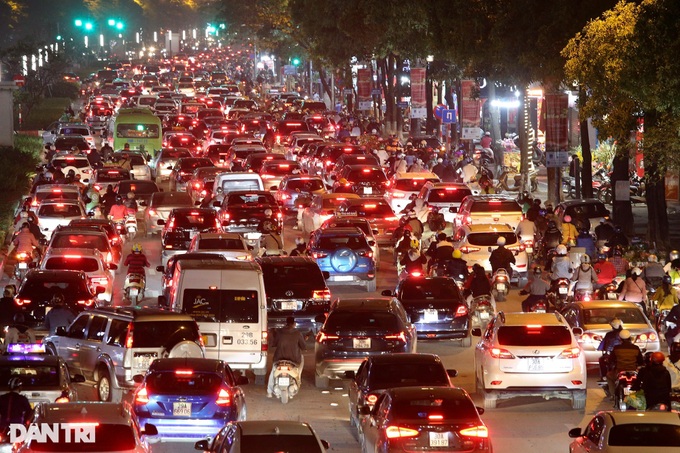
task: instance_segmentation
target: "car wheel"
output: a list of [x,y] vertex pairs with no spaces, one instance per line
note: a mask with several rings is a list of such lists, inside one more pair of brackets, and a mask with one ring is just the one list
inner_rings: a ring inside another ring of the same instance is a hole
[[45,349],[47,354],[50,355],[56,356],[58,355],[56,349],[52,344],[48,344]]
[[100,402],[112,402],[112,385],[110,376],[108,370],[102,370],[97,383],[97,391]]
[[315,387],[318,388],[323,389],[327,389],[329,386],[329,381],[330,381],[328,377],[324,376],[315,375]]
[[585,409],[587,397],[586,391],[578,390],[572,393],[572,409],[576,410],[580,410]]
[[367,292],[375,292],[377,289],[377,282],[375,277],[374,279],[367,281],[366,286],[366,288]]
[[468,348],[471,346],[472,342],[472,340],[470,334],[467,335],[467,336],[460,341],[459,345],[463,348]]

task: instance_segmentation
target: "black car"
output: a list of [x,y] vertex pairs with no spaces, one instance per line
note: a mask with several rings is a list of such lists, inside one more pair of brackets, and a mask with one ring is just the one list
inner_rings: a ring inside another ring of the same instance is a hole
[[282,227],[283,215],[277,202],[273,195],[268,191],[230,191],[222,202],[220,215],[223,221],[222,225],[225,231],[230,232],[237,232],[241,233],[257,231],[264,220],[271,220],[279,232]]
[[174,271],[178,262],[183,261],[207,261],[222,260],[226,259],[220,254],[214,253],[186,253],[172,256],[167,261],[165,266],[157,266],[156,270],[161,273],[161,293],[158,297],[158,306],[165,306],[170,299],[169,296],[172,289]]
[[164,225],[161,235],[162,250],[161,256],[164,265],[169,257],[188,250],[192,239],[196,235],[201,232],[221,232],[221,228],[217,212],[211,208],[176,208],[171,211],[167,221],[159,220],[156,222],[160,225]]
[[388,187],[389,182],[381,167],[376,165],[346,165],[338,174],[333,176],[334,181],[333,188],[333,193],[353,193],[362,196],[372,197],[384,195]]
[[193,173],[196,168],[205,167],[211,167],[215,166],[211,159],[203,157],[199,158],[195,157],[179,158],[174,166],[170,175],[170,190],[181,191],[186,191],[187,182],[192,178]]
[[318,316],[329,312],[330,308],[331,294],[325,282],[325,278],[316,262],[312,258],[304,257],[274,256],[276,257],[264,257],[257,259],[262,269],[267,299],[268,325],[270,329],[276,329],[285,326],[286,318],[291,316],[295,318],[297,328],[304,331],[312,331],[315,335],[321,325],[314,319]]
[[362,418],[360,414],[364,406],[372,409],[381,394],[390,388],[405,387],[416,385],[426,387],[452,387],[449,377],[454,377],[458,374],[456,370],[446,370],[441,360],[437,355],[416,353],[412,354],[404,354],[371,356],[363,362],[356,373],[352,371],[346,372],[346,377],[351,379],[348,387],[349,399],[349,417],[352,428],[356,429],[359,425]]
[[124,197],[129,193],[134,193],[138,208],[138,212],[143,211],[149,203],[153,193],[159,192],[159,189],[155,182],[144,180],[124,180],[119,183],[118,193]]
[[382,292],[382,296],[392,296],[399,300],[407,312],[410,320],[417,327],[418,338],[429,339],[445,338],[454,339],[461,339],[461,347],[467,347],[471,346],[470,327],[470,318],[467,304],[456,283],[453,279],[446,277],[428,277],[410,275],[400,281],[395,291],[386,290]]

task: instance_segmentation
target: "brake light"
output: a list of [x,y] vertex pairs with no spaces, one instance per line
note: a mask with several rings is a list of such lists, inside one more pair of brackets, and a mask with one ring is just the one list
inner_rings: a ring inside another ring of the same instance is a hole
[[107,285],[108,281],[109,280],[105,277],[94,277],[92,278],[91,279],[91,283],[96,286],[100,286]]
[[17,298],[15,301],[15,303],[19,306],[27,305],[31,303],[31,300],[29,299],[23,299]]
[[193,186],[196,190],[200,190],[202,186],[203,185],[199,182],[195,182],[193,185]]
[[460,305],[459,305],[454,316],[455,317],[467,316],[469,312],[468,307],[464,304]]
[[513,359],[516,357],[506,349],[498,348],[492,348],[491,351],[491,356],[492,358],[505,359]]
[[176,376],[177,375],[188,376],[193,375],[193,370],[179,369],[175,371]]
[[444,415],[435,414],[431,414],[433,415],[428,415],[428,420],[435,421],[442,421],[444,417],[442,416]]
[[418,430],[402,427],[391,425],[386,428],[385,431],[386,436],[388,439],[399,438],[405,438],[416,437],[420,434]]
[[55,193],[62,193],[62,190],[60,189],[52,189],[52,192]]
[[365,207],[363,208],[368,209],[374,209],[378,206],[375,204],[367,204],[363,206]]
[[[373,252],[371,251],[362,251],[358,252],[358,255],[363,257],[372,258],[373,256]],[[411,274],[414,275],[416,274]]]
[[464,246],[460,248],[460,251],[467,254],[476,252],[480,250],[480,248],[468,246]]
[[267,331],[263,331],[261,335],[261,351],[266,352],[268,349],[268,333]]
[[314,290],[312,294],[312,298],[316,300],[326,300],[330,301],[331,297],[331,293],[329,289],[326,289],[322,290]]
[[157,214],[156,210],[152,209],[148,209],[150,210],[148,212],[150,216],[155,216]]
[[220,390],[216,400],[216,404],[219,406],[230,406],[231,404],[231,395],[227,389],[222,388]]
[[274,178],[274,176],[269,174],[262,174],[260,175],[263,180],[270,179]]
[[89,307],[93,305],[94,303],[95,302],[91,299],[87,300],[79,300],[78,299],[77,304],[87,306],[85,307]]
[[133,347],[133,331],[134,329],[133,324],[130,324],[130,325],[126,339],[126,348],[128,348],[129,349]]
[[405,198],[405,194],[401,192],[394,192],[393,194],[392,192],[392,197],[395,198]]
[[313,258],[317,259],[322,258],[324,258],[328,256],[327,253],[323,252],[313,252],[312,254]]
[[488,438],[488,427],[481,425],[483,426],[478,426],[464,429],[459,431],[459,434],[463,436],[470,437],[484,438]]
[[135,404],[145,404],[149,403],[148,392],[145,386],[141,386],[138,390],[135,395]]
[[329,335],[325,333],[321,330],[317,335],[316,341],[319,343],[322,343],[329,340],[335,340],[339,339],[339,336],[335,335]]
[[17,260],[24,260],[28,258],[28,254],[25,252],[21,252],[17,254],[16,257]]
[[653,332],[649,332],[645,333],[639,334],[635,341],[637,343],[643,343],[649,341],[656,341],[657,337],[657,335]]
[[70,402],[70,400],[67,396],[63,396],[58,398],[55,400],[55,403],[66,403]]
[[387,340],[399,340],[405,343],[407,342],[405,331],[404,333],[403,331],[398,334],[386,335],[385,338]]
[[577,347],[572,347],[574,348],[570,348],[563,350],[559,357],[560,358],[571,359],[578,358],[580,355],[581,350]]
[[368,396],[367,394],[366,401],[367,403],[372,406],[377,402],[378,398],[378,396],[374,394],[369,394]]

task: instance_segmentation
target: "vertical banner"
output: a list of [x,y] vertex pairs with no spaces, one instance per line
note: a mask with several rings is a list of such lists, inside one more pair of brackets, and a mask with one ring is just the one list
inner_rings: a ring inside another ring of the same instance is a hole
[[370,110],[372,107],[372,98],[371,94],[372,78],[371,69],[357,69],[357,92],[358,110]]
[[481,111],[482,101],[479,99],[474,97],[477,91],[476,88],[476,82],[473,80],[461,80],[461,123],[462,127],[471,128],[478,128],[481,124]]
[[411,118],[420,118],[422,119],[427,118],[426,95],[426,68],[411,68],[410,74],[411,96]]
[[568,148],[568,95],[561,93],[545,94],[545,129],[546,151],[557,152],[567,152]]

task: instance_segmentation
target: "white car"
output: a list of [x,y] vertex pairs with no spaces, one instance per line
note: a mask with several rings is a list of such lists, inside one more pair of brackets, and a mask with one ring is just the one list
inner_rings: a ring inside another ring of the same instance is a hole
[[501,195],[472,195],[465,198],[458,209],[454,220],[455,226],[486,223],[487,224],[508,224],[515,230],[523,217],[522,208],[516,199],[509,196]]
[[242,261],[252,259],[252,255],[248,248],[243,236],[237,233],[199,233],[193,239],[187,253],[196,252],[216,253],[221,255],[228,260],[238,260]]
[[62,135],[67,136],[72,135],[81,136],[85,138],[87,142],[91,149],[96,149],[96,144],[95,139],[88,125],[80,123],[67,123],[59,126],[57,130],[57,136]]
[[569,437],[574,438],[569,447],[569,453],[614,453],[618,452],[635,453],[645,453],[652,452],[659,453],[680,451],[680,418],[676,412],[654,411],[643,412],[637,411],[601,411],[594,415],[583,431],[579,427],[569,430]]
[[31,198],[30,210],[35,213],[42,202],[47,200],[54,201],[58,201],[67,200],[77,202],[81,201],[81,195],[80,190],[77,185],[57,184],[44,184],[36,187],[35,192]]
[[126,155],[131,161],[131,173],[136,180],[144,180],[151,181],[151,171],[146,157],[144,153],[135,151],[125,151],[121,150],[114,153],[114,158],[118,160],[122,159],[122,156]]
[[65,153],[60,152],[53,157],[51,162],[54,167],[61,169],[65,176],[72,169],[76,175],[80,174],[81,180],[85,184],[89,183],[93,173],[93,170],[87,157],[84,155]]
[[36,213],[41,231],[49,241],[53,232],[57,226],[61,225],[65,226],[69,224],[71,220],[85,218],[86,214],[84,208],[80,202],[65,200],[45,200],[38,208]]
[[[105,258],[98,249],[71,248],[49,248],[41,260],[40,269],[47,270],[72,270],[83,271],[88,277],[91,289],[93,293],[97,293],[99,299],[110,303],[112,299],[114,278],[114,272],[118,267],[114,264],[107,264]],[[103,292],[97,291],[97,287],[105,288]]]
[[423,187],[427,182],[437,183],[441,181],[436,174],[429,172],[398,172],[390,178],[388,189],[385,194],[385,198],[388,202],[395,213],[400,213],[410,202],[411,195],[418,195]]
[[417,197],[426,202],[428,206],[440,208],[440,213],[444,215],[444,218],[447,223],[453,223],[455,218],[456,212],[464,199],[472,193],[468,186],[462,183],[440,182],[426,182]]
[[485,410],[496,408],[498,399],[507,399],[519,396],[536,396],[548,399],[552,398],[569,399],[573,409],[585,409],[586,397],[587,371],[585,354],[575,336],[582,334],[582,329],[574,327],[574,332],[562,315],[558,313],[508,313],[500,312],[489,323],[485,332],[481,332],[479,328],[472,329],[472,334],[481,338],[475,349],[475,380],[477,387],[477,392],[483,394]]

